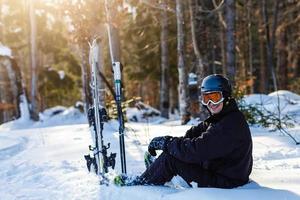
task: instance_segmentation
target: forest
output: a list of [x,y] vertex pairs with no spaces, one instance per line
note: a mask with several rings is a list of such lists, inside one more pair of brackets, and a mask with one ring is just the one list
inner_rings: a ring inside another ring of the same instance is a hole
[[161,111],[161,116],[168,118],[170,112],[178,110],[183,120],[191,114],[197,116],[201,109],[199,102],[199,85],[204,77],[212,73],[222,74],[228,77],[234,87],[236,96],[257,93],[267,94],[277,90],[288,90],[300,94],[300,1],[296,0],[186,0],[54,0],[0,0],[0,40],[2,45],[11,49],[13,62],[19,67],[22,79],[19,84],[30,102],[31,119],[38,120],[38,113],[48,108],[58,105],[71,106],[81,101],[85,111],[92,103],[91,78],[91,67],[89,59],[90,46],[95,39],[99,48],[99,73],[102,101],[106,104],[113,100],[113,85],[112,62],[116,60],[122,62],[122,77],[124,101],[137,98]]

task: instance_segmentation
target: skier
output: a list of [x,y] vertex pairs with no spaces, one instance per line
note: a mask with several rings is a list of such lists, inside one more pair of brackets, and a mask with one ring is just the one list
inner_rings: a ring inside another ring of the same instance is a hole
[[153,138],[148,147],[148,151],[152,156],[156,156],[156,150],[161,150],[163,151],[158,158],[153,161],[142,175],[133,180],[129,181],[120,177],[114,180],[121,185],[162,185],[172,179],[175,175],[179,175],[189,184],[193,182],[197,183],[198,187],[232,188],[246,184],[249,180],[253,162],[252,155],[252,141],[249,127],[242,113],[240,112],[234,99],[231,95],[232,91],[231,86],[227,78],[220,75],[215,74],[204,77],[201,87],[201,103],[208,109],[210,116],[205,120],[187,131],[184,137],[161,136]]

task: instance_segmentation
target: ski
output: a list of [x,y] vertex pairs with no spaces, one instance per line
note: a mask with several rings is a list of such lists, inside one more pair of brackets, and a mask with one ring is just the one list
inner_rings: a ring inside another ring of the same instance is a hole
[[89,171],[94,171],[96,174],[104,177],[104,174],[108,172],[108,167],[112,167],[114,170],[115,164],[116,153],[111,153],[110,156],[107,156],[107,151],[110,147],[110,142],[106,145],[104,144],[103,133],[104,122],[108,120],[106,109],[99,104],[98,80],[97,75],[98,77],[98,47],[94,39],[90,52],[91,76],[91,86],[93,93],[93,106],[89,108],[87,112],[90,130],[92,136],[93,144],[89,146],[89,151],[90,151],[89,155],[84,156],[87,163],[87,167]]

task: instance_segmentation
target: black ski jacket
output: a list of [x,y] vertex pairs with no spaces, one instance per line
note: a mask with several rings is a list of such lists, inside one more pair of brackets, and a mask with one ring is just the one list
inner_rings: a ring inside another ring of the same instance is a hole
[[252,169],[253,160],[252,157],[252,141],[249,127],[243,115],[239,110],[234,99],[231,99],[224,104],[224,108],[219,114],[213,115],[200,124],[189,129],[184,137],[174,137],[167,145],[166,149],[169,153],[169,154],[178,159],[187,163],[198,164],[203,168],[207,170],[234,181],[237,185],[241,185],[247,183]]

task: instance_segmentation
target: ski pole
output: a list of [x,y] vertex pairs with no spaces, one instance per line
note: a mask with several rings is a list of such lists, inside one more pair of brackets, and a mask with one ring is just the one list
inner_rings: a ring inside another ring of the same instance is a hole
[[126,159],[125,150],[124,131],[124,120],[123,115],[121,102],[122,100],[122,92],[121,75],[120,62],[113,62],[112,64],[113,68],[114,78],[116,94],[116,99],[115,99],[117,106],[118,117],[119,127],[119,133],[120,151],[121,163],[122,173],[125,173],[126,175]]

